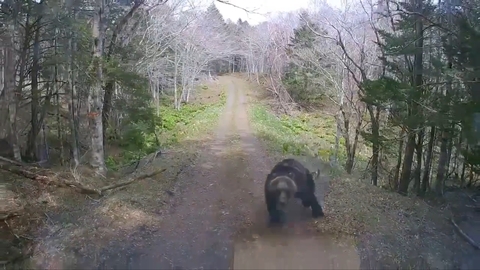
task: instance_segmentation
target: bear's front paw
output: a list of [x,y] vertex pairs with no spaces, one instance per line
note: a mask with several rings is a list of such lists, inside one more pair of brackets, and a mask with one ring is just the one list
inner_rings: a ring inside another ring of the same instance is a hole
[[280,210],[276,210],[275,212],[271,213],[270,214],[270,223],[273,224],[282,224],[284,221],[285,217],[284,212]]

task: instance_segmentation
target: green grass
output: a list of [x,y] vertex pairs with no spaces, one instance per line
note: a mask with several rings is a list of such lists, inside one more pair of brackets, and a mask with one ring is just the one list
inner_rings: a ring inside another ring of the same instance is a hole
[[209,133],[217,123],[220,114],[224,108],[226,99],[224,95],[222,95],[220,102],[206,105],[189,104],[184,106],[180,111],[169,108],[165,108],[161,111],[164,119],[168,119],[174,124],[167,128],[163,128],[160,136],[162,137],[162,144],[165,146],[170,146],[186,140],[194,140]]
[[254,104],[250,111],[250,115],[256,135],[266,142],[268,147],[272,150],[281,152],[282,154],[305,155],[309,155],[316,154],[321,157],[328,159],[333,153],[332,151],[335,144],[335,123],[333,118],[325,118],[322,120],[310,115],[303,114],[297,117],[282,116],[278,117],[271,112],[266,106],[259,104]]
[[127,143],[119,144],[123,151],[120,156],[108,156],[106,159],[107,168],[115,170],[124,165],[156,151],[159,149],[167,148],[184,143],[189,143],[203,139],[210,134],[217,122],[220,114],[225,106],[226,96],[223,91],[219,97],[217,102],[206,104],[191,103],[183,105],[180,110],[173,108],[171,101],[165,100],[163,105],[160,110],[160,115],[155,128],[155,132],[149,132],[143,129],[136,129],[133,136],[126,138]]
[[[320,112],[312,114],[302,113],[296,117],[284,115],[279,117],[274,114],[267,106],[260,103],[255,103],[250,109],[250,116],[253,127],[256,134],[266,145],[268,149],[282,155],[311,156],[317,155],[323,161],[328,162],[333,158],[335,149],[336,122],[334,117]],[[343,165],[346,159],[345,142],[342,137],[339,142],[340,149],[338,155],[338,161],[340,165]],[[363,163],[365,163],[366,157],[357,154],[356,161],[362,163],[359,167],[364,168]],[[337,174],[341,172],[333,171],[331,173]]]

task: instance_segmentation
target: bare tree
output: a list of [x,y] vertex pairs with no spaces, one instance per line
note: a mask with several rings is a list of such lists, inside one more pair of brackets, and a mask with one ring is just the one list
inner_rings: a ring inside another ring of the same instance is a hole
[[[361,100],[364,91],[362,83],[379,75],[376,63],[377,55],[376,45],[373,43],[374,32],[369,22],[369,18],[365,12],[357,6],[350,5],[342,12],[336,11],[327,6],[323,6],[319,5],[316,12],[319,19],[316,23],[320,25],[325,29],[326,33],[321,33],[315,30],[310,26],[310,28],[319,38],[327,40],[329,47],[333,47],[330,51],[336,60],[337,72],[334,79],[337,99],[335,102],[338,106],[339,111],[336,116],[337,122],[337,134],[341,134],[345,141],[345,147],[347,158],[345,165],[346,171],[350,173],[353,168],[363,122],[363,116],[366,109],[369,113],[372,121],[372,132],[376,132],[377,126],[374,124],[379,112],[372,107],[366,106]],[[375,164],[378,160],[378,149],[374,146],[374,159],[372,163]],[[376,184],[376,177],[371,181]],[[304,18],[301,19],[308,23]]]

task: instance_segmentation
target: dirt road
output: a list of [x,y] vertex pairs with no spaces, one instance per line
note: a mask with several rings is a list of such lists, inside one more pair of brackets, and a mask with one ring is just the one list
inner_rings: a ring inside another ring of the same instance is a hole
[[225,110],[221,117],[213,140],[203,148],[197,161],[180,175],[174,191],[175,195],[165,217],[156,231],[144,233],[140,230],[139,235],[145,234],[142,243],[114,243],[122,248],[105,249],[99,269],[258,269],[359,269],[360,262],[352,243],[344,241],[339,242],[325,236],[320,236],[314,230],[310,212],[297,204],[290,206],[299,208],[284,227],[272,229],[266,227],[267,216],[262,191],[264,178],[274,162],[263,149],[261,144],[253,135],[249,125],[247,110],[247,99],[243,89],[236,87],[235,78],[230,78],[226,81],[228,90]]

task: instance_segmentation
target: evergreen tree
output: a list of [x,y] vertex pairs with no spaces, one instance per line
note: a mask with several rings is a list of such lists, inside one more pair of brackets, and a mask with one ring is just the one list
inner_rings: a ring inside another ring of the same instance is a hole
[[[392,27],[394,31],[386,31],[377,29],[382,41],[379,45],[383,53],[381,59],[384,64],[384,71],[382,77],[375,81],[366,81],[363,85],[363,100],[368,104],[389,110],[391,122],[407,132],[407,142],[405,148],[403,160],[399,158],[398,169],[402,163],[401,175],[397,171],[393,181],[400,194],[407,194],[411,176],[411,171],[415,150],[420,157],[417,156],[417,169],[421,168],[422,142],[426,116],[422,106],[427,96],[425,83],[426,79],[425,74],[429,74],[429,66],[424,65],[425,28],[423,24],[424,18],[430,18],[435,6],[419,0],[411,2],[399,2],[399,19],[395,21]],[[380,133],[373,136],[365,135],[366,139],[381,143]],[[415,181],[419,187],[420,170]]]
[[323,68],[327,68],[331,65],[326,56],[322,51],[321,44],[317,34],[325,31],[310,20],[307,13],[303,13],[302,16],[304,19],[299,27],[294,30],[294,36],[292,37],[287,51],[291,59],[284,79],[287,89],[294,99],[300,102],[313,101],[322,97],[330,86],[326,81],[323,74]]

